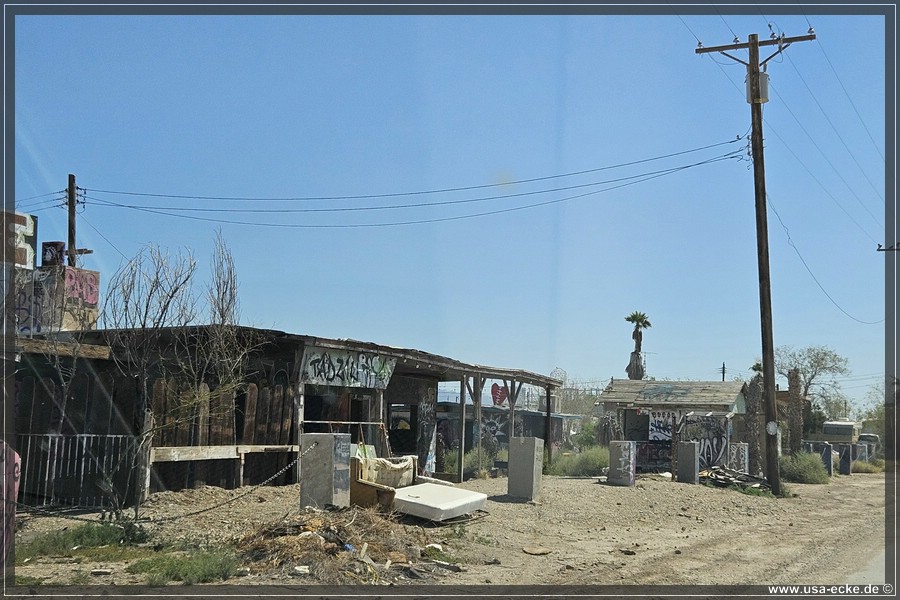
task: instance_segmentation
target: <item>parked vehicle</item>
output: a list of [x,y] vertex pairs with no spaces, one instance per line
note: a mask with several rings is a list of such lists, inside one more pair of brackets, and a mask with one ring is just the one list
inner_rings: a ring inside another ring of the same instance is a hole
[[855,444],[859,439],[861,427],[859,423],[851,421],[827,421],[823,424],[822,433],[812,434],[807,437],[808,441],[826,441],[833,444],[842,443],[848,443]]
[[858,443],[866,443],[869,447],[869,454],[871,455],[879,451],[881,447],[880,444],[880,436],[876,434],[870,433],[860,433],[858,439]]

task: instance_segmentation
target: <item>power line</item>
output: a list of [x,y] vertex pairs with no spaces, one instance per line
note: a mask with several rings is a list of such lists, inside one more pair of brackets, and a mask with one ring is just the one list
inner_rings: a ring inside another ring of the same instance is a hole
[[823,158],[837,175],[860,205],[869,215],[879,227],[883,226],[862,201],[834,164],[830,161],[821,148],[816,142],[784,100],[777,91],[774,86],[770,84],[770,87],[782,102],[801,129],[807,136],[819,152]]
[[834,196],[828,189],[812,172],[808,167],[778,133],[776,129],[767,123],[769,131],[778,138],[785,147],[794,157],[797,161],[806,171],[815,182],[819,184],[826,196],[828,196],[860,230],[867,237],[875,244],[878,243],[853,217]]
[[[652,175],[667,174],[682,170],[685,166],[671,168],[603,181],[553,188],[508,194],[464,199],[408,204],[401,204],[382,206],[346,207],[330,208],[300,208],[278,209],[242,208],[211,208],[159,206],[153,207],[115,203],[98,198],[86,197],[92,201],[107,205],[133,209],[154,208],[170,211],[231,213],[320,213],[389,210],[457,205],[535,195],[554,192],[567,191],[639,179]],[[737,150],[716,158],[728,158],[739,155],[743,150]]]
[[845,141],[813,92],[792,59],[788,56],[788,61],[797,73],[799,78],[809,92],[818,107],[836,135],[855,163],[864,177],[881,200],[885,201],[880,191],[874,185]]
[[[794,157],[813,179],[821,187],[824,192],[847,216],[863,233],[867,237],[875,244],[878,243],[853,217],[824,185],[812,172],[793,150],[771,125],[767,122],[768,130],[778,138],[785,147]],[[742,96],[746,93],[731,78],[718,61],[713,60],[725,77]],[[698,47],[702,47],[702,43],[699,38],[681,17],[680,15],[676,15],[691,34],[698,41]],[[771,31],[771,26],[768,18],[760,10],[759,13],[765,21]]]
[[[818,46],[822,52],[825,59],[835,76],[840,86],[851,105],[856,115],[877,152],[883,161],[885,161],[885,157],[865,123],[858,109],[853,101],[825,50],[824,46],[819,41]],[[811,30],[813,25],[809,24]],[[808,18],[806,23],[809,23]]]
[[670,158],[738,142],[741,136],[734,139],[663,155],[613,165],[578,171],[513,181],[509,182],[413,191],[376,194],[333,196],[264,197],[239,197],[169,194],[127,191],[93,189],[85,190],[97,193],[163,198],[229,201],[311,201],[336,200],[375,199],[466,191],[529,183],[588,174]]
[[17,207],[17,210],[24,211],[31,213],[39,212],[51,208],[55,208],[64,207],[64,204],[60,204],[60,199],[54,199],[52,200],[44,201],[33,204],[26,207]]
[[130,259],[98,229],[94,226],[86,219],[82,213],[80,216],[82,221],[90,227],[104,240],[114,249],[126,260]]
[[50,192],[33,196],[27,198],[19,199],[15,201],[17,206],[21,203],[36,199],[47,197],[52,195],[61,194],[65,193],[65,190],[60,190],[58,191]]
[[873,325],[883,323],[884,319],[878,321],[872,322],[863,321],[851,315],[838,304],[825,289],[813,273],[800,252],[794,243],[789,232],[767,193],[767,200],[769,205],[776,216],[785,232],[789,244],[794,250],[803,265],[816,284],[826,297],[844,314],[853,320],[862,324]]
[[531,204],[490,211],[446,217],[428,219],[375,223],[337,224],[297,224],[242,221],[204,217],[167,212],[163,210],[145,207],[122,207],[149,213],[207,222],[237,225],[277,228],[303,229],[310,228],[374,228],[409,225],[428,224],[461,220],[507,213],[556,204],[618,189],[695,167],[738,158],[739,153],[730,153],[726,155],[659,173],[646,176],[642,179],[634,180],[601,190],[596,190],[575,195]]

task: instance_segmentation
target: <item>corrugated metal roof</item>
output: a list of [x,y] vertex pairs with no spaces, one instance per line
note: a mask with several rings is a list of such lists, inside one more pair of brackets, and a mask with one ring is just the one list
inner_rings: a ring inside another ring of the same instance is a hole
[[637,406],[667,405],[732,406],[743,392],[744,382],[690,381],[666,381],[613,379],[598,398],[599,402],[605,404],[612,403],[633,404]]

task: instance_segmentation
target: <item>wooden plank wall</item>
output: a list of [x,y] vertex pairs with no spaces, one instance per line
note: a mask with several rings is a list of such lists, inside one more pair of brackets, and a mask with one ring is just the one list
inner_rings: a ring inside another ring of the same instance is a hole
[[[293,398],[286,385],[279,384],[260,387],[250,383],[243,395],[243,406],[239,407],[233,392],[220,393],[211,392],[204,386],[198,399],[187,402],[187,397],[177,393],[174,381],[154,382],[151,406],[162,427],[154,433],[153,445],[157,447],[180,446],[284,445],[290,444],[293,427]],[[154,489],[177,489],[190,486],[213,485],[229,488],[236,485],[233,465],[223,460],[210,460],[179,463],[160,463],[154,466],[155,478]],[[267,479],[289,463],[291,459],[284,454],[254,453],[245,457],[245,484],[259,483]],[[238,431],[236,413],[243,408],[243,426]],[[290,474],[285,472],[275,483],[282,484],[289,482]]]
[[[243,427],[236,431],[236,403],[234,393],[218,394],[203,386],[197,400],[187,401],[188,397],[180,393],[174,380],[157,379],[151,386],[150,406],[156,420],[152,441],[154,447],[181,446],[286,445],[292,443],[293,417],[293,399],[286,382],[260,387],[251,383],[243,396]],[[134,436],[135,411],[134,392],[128,382],[109,374],[81,373],[72,384],[69,401],[63,402],[61,387],[50,378],[31,376],[17,378],[16,383],[16,431],[21,434],[102,435]],[[186,486],[215,485],[232,488],[236,482],[233,461],[218,460],[189,463],[163,463],[154,466],[154,489],[176,489]],[[249,456],[245,470],[245,484],[263,482],[292,460],[283,453],[259,453]],[[24,465],[34,478],[27,487],[34,497],[53,487],[54,471],[49,463],[51,454],[32,452],[28,458],[34,464]],[[291,473],[285,473],[276,483],[287,483]],[[95,502],[96,491],[91,491],[91,497],[81,499],[87,502]],[[103,462],[103,456],[91,456],[93,463]],[[72,454],[76,461],[85,461],[89,458]],[[100,445],[96,446],[96,452],[103,452],[108,446]],[[78,498],[72,498],[70,502],[78,504]]]

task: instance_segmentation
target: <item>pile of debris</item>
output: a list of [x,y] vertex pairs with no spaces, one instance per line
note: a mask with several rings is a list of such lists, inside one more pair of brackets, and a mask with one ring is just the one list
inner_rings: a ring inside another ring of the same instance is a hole
[[274,523],[264,525],[238,539],[237,549],[250,566],[245,568],[244,575],[288,577],[301,577],[306,583],[341,585],[348,584],[395,584],[423,582],[462,568],[446,560],[441,546],[429,542],[425,528],[401,524],[391,515],[382,514],[376,508],[349,507],[351,508],[322,510],[306,507],[298,513]]
[[709,469],[699,472],[699,480],[701,484],[710,484],[719,487],[729,487],[754,488],[764,491],[770,491],[770,486],[766,480],[749,474],[722,466],[714,466]]

